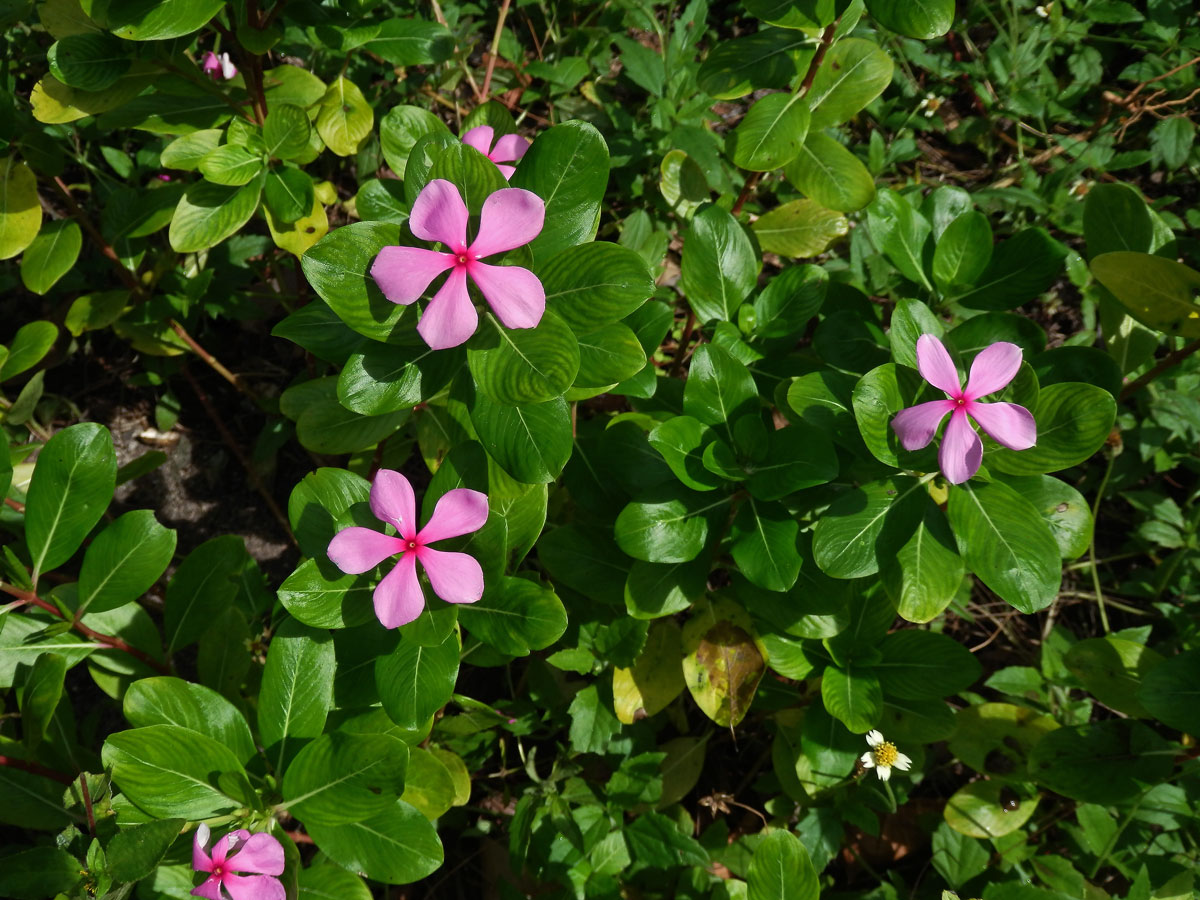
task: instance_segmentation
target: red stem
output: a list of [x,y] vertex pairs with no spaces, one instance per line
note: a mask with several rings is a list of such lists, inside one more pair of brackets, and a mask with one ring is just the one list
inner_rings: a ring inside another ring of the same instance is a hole
[[67,785],[73,784],[73,777],[38,764],[25,761],[6,756],[0,755],[0,765],[9,767],[51,779]]

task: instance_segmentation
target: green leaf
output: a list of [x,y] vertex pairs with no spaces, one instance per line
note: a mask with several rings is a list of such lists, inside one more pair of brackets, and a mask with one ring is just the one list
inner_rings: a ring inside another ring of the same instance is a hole
[[706,343],[699,346],[693,355],[684,390],[683,403],[684,413],[708,425],[722,425],[755,410],[758,404],[758,391],[749,370],[726,350],[714,344]]
[[425,347],[399,347],[372,341],[349,357],[338,379],[337,394],[339,402],[346,408],[363,416],[378,416],[411,408],[428,399],[446,386],[462,364],[462,352],[438,352]]
[[960,643],[943,634],[915,629],[905,629],[886,635],[879,646],[883,658],[874,668],[884,692],[899,698],[916,700],[945,698],[966,689],[982,675],[982,667],[977,658]]
[[405,177],[410,154],[418,141],[427,135],[435,134],[451,138],[448,128],[436,115],[420,107],[402,105],[391,108],[380,122],[380,139],[382,152],[389,166],[397,176]]
[[506,406],[494,402],[481,392],[476,392],[469,408],[471,422],[488,453],[507,473],[520,482],[531,484],[549,483],[557,480],[571,455],[573,445],[570,412],[566,401],[560,397],[544,403],[518,406]]
[[263,138],[267,154],[272,157],[285,160],[292,159],[306,152],[310,142],[310,126],[308,117],[304,110],[294,105],[281,103],[272,106],[263,124]]
[[234,705],[216,692],[204,686],[173,677],[164,676],[138,679],[126,691],[123,701],[123,713],[132,726],[171,725],[203,734],[229,749],[243,765],[256,756],[257,750],[244,716]]
[[260,176],[239,187],[227,186],[201,181],[190,185],[179,201],[171,221],[168,237],[172,249],[181,253],[196,252],[210,248],[236,233],[247,223],[257,208],[264,179]]
[[79,883],[82,877],[80,864],[72,854],[55,847],[36,847],[12,853],[4,857],[4,865],[0,870],[0,892],[12,900],[38,900],[72,891]]
[[589,124],[575,120],[551,127],[538,135],[521,161],[511,180],[511,186],[530,190],[547,202],[544,226],[538,237],[528,245],[536,262],[549,259],[568,247],[591,241],[596,233],[601,207],[608,181],[609,163],[608,148],[599,132]]
[[717,42],[710,50],[697,73],[698,84],[702,91],[715,99],[726,100],[737,99],[757,89],[785,89],[797,75],[797,60],[806,63],[815,53],[807,35],[793,30],[767,27],[761,29],[755,34]]
[[1107,806],[1125,802],[1145,793],[1146,787],[1168,779],[1174,766],[1168,742],[1145,725],[1128,719],[1117,719],[1058,729],[1049,733],[1034,746],[1029,758],[1029,774],[1041,784],[1057,793],[1075,800]]
[[1138,700],[1139,691],[1144,677],[1165,661],[1159,654],[1139,642],[1108,636],[1101,638],[1085,639],[1071,646],[1063,658],[1063,662],[1070,671],[1098,701],[1115,710],[1136,718],[1150,718],[1151,714]]
[[761,503],[750,497],[741,506],[731,526],[731,554],[740,571],[754,585],[772,591],[787,591],[795,584],[801,568],[801,558],[795,546],[800,526],[781,504]]
[[1027,228],[995,246],[990,263],[976,281],[972,291],[956,296],[955,301],[968,309],[997,310],[1008,310],[1035,299],[1050,288],[1063,271],[1067,248],[1040,228]]
[[1093,259],[1105,253],[1123,251],[1138,253],[1149,253],[1153,246],[1153,224],[1146,203],[1135,188],[1127,184],[1096,184],[1086,195],[1083,213],[1083,225],[1088,257]]
[[1102,388],[1079,382],[1065,382],[1046,386],[1039,391],[1036,408],[1032,411],[1037,422],[1037,445],[1025,451],[1014,451],[1001,448],[988,455],[988,465],[1008,474],[1029,475],[1062,470],[1085,461],[1103,446],[1114,424],[1117,406],[1112,395]]
[[442,866],[443,849],[434,826],[411,805],[398,800],[386,812],[361,822],[342,825],[312,825],[306,827],[316,843],[329,858],[351,871],[364,873],[367,877],[389,884],[408,884],[426,877]]
[[217,147],[201,160],[198,167],[202,175],[208,180],[218,185],[233,186],[245,185],[261,173],[265,167],[260,155],[241,146],[232,144],[226,144]]
[[687,154],[684,150],[676,149],[670,151],[664,156],[659,168],[660,173],[659,190],[668,205],[678,218],[690,219],[698,207],[711,199],[711,192],[703,170],[698,162]]
[[[988,869],[991,855],[982,843],[953,829],[946,823],[941,823],[934,832],[931,843],[932,847],[932,865],[951,887],[957,889]],[[943,900],[949,900],[944,893]]]
[[736,166],[751,171],[766,172],[782,167],[796,158],[803,146],[809,130],[809,110],[799,95],[784,93],[767,94],[753,104],[738,126],[727,134],[726,149]]
[[412,327],[416,317],[408,307],[390,302],[382,294],[368,272],[375,258],[383,247],[400,243],[400,226],[391,223],[377,222],[361,222],[344,226],[331,231],[304,254],[301,263],[304,274],[316,292],[351,329],[375,340],[403,344],[413,344]]
[[327,714],[332,705],[332,689],[336,664],[333,641],[328,633],[312,629],[289,618],[279,627],[271,641],[263,674],[258,711],[258,727],[265,753],[280,772],[306,741],[321,735]]
[[354,198],[355,208],[361,218],[368,221],[372,220],[400,224],[405,223],[409,217],[409,210],[402,182],[392,179],[371,179],[360,186],[358,194]]
[[[374,589],[371,574],[349,575],[341,573],[323,559],[309,559],[302,563],[279,587],[278,594],[280,601],[294,618],[306,625],[317,628],[344,628],[364,624],[373,618],[372,598]],[[324,556],[324,547],[319,552]]]
[[[905,408],[912,407],[927,399],[935,399],[933,391],[915,369],[886,362],[866,373],[855,386],[852,396],[853,407],[861,436],[868,449],[880,461],[891,466],[922,471],[933,468],[933,454],[931,450],[905,451],[891,425],[896,414]],[[937,399],[945,396],[938,392]]]
[[647,355],[637,337],[629,327],[619,322],[615,322],[579,337],[580,367],[573,385],[575,388],[594,389],[606,388],[624,381],[641,370],[647,364]]
[[822,132],[814,132],[809,134],[798,156],[785,167],[786,178],[807,196],[825,208],[841,212],[855,211],[869,205],[875,196],[874,179],[860,159],[840,142]]
[[1032,816],[1038,805],[1039,796],[1018,798],[1016,808],[1005,802],[1005,795],[1016,796],[1011,788],[996,780],[973,782],[965,785],[953,794],[947,802],[944,813],[946,823],[958,833],[975,838],[997,838],[1011,833],[1024,825]]
[[166,590],[164,618],[164,634],[167,652],[172,653],[198,640],[211,624],[211,620],[229,601],[236,591],[231,581],[242,569],[248,558],[242,538],[237,535],[225,535],[206,541],[190,553],[172,576]]
[[53,346],[58,336],[58,329],[51,321],[35,320],[24,324],[18,329],[9,346],[7,354],[0,363],[0,381],[5,381],[31,368],[43,359]]
[[825,573],[835,578],[855,578],[873,574],[879,570],[880,560],[889,557],[910,537],[928,501],[926,489],[915,479],[903,476],[868,483],[841,494],[818,521],[814,530],[813,551],[816,562]]
[[1086,552],[1091,543],[1094,524],[1091,511],[1084,497],[1074,488],[1059,479],[1046,475],[1035,475],[1022,477],[1007,477],[1002,480],[1036,507],[1048,525],[1057,543],[1063,559],[1074,559]]
[[228,794],[224,785],[230,779],[244,784],[246,776],[241,764],[226,746],[203,734],[173,725],[153,725],[112,734],[105,741],[102,752],[104,766],[112,771],[113,780],[126,797],[150,815],[160,818],[178,817],[194,821],[228,813],[245,805],[245,798]]
[[408,759],[408,746],[396,737],[383,734],[351,734],[335,731],[323,735],[305,746],[288,766],[282,782],[283,802],[291,813],[309,826],[313,824],[330,825],[350,824],[387,812],[403,791]]
[[1030,614],[1048,606],[1056,598],[1061,582],[1061,563],[1057,544],[1048,527],[1031,503],[1003,483],[972,482],[953,486],[950,492],[948,511],[961,554],[969,568],[996,594],[1022,612]]
[[1200,706],[1196,699],[1200,683],[1200,651],[1190,650],[1167,659],[1144,676],[1142,684],[1137,693],[1137,699],[1153,716],[1169,727],[1190,734],[1200,733]]
[[64,219],[47,223],[25,251],[20,264],[21,279],[28,290],[43,296],[61,278],[75,266],[82,244],[82,235],[79,225],[72,220]]
[[338,900],[372,900],[372,894],[364,882],[359,876],[336,865],[312,865],[298,872],[298,900],[329,900],[334,897]]
[[699,491],[712,490],[722,485],[724,480],[705,469],[702,460],[702,454],[705,447],[717,439],[717,434],[708,426],[692,416],[674,416],[656,426],[648,435],[648,442],[658,451],[679,480],[688,488]]
[[905,198],[890,189],[878,193],[874,202],[868,210],[868,226],[872,238],[876,245],[905,277],[932,292],[933,286],[925,272],[925,246],[931,232],[931,225]]
[[185,825],[185,820],[178,818],[168,818],[125,827],[114,835],[105,849],[109,872],[115,880],[123,882],[136,882],[152,874]]
[[16,155],[9,155],[0,166],[0,259],[8,259],[20,253],[30,245],[37,235],[42,223],[42,211],[38,197],[36,179],[32,171],[23,163],[17,162]]
[[361,141],[372,131],[374,123],[374,113],[360,89],[343,75],[330,84],[320,102],[319,111],[315,123],[317,132],[325,143],[335,154],[345,157],[355,153]]
[[908,37],[925,40],[941,36],[951,29],[954,21],[955,7],[954,0],[866,0],[867,12],[885,28]]
[[28,492],[25,523],[35,585],[40,574],[53,569],[70,558],[106,510],[113,494],[117,464],[110,433],[106,427],[92,423],[83,423],[61,430],[49,440],[39,454]]
[[415,807],[428,820],[435,821],[446,813],[454,804],[456,798],[453,776],[441,758],[428,750],[418,747],[411,750],[407,783],[401,799]]
[[545,289],[547,308],[557,314],[579,335],[587,334],[605,325],[621,320],[638,308],[654,293],[654,281],[644,260],[634,251],[611,242],[597,241],[566,248],[539,267],[538,273]]
[[566,323],[554,313],[547,311],[536,329],[507,329],[492,319],[499,341],[492,349],[468,350],[468,363],[478,389],[492,400],[503,405],[516,406],[545,402],[563,394],[573,382],[579,370],[580,356],[578,341]]
[[708,534],[708,521],[703,514],[727,502],[724,498],[712,504],[707,496],[680,489],[671,498],[654,501],[637,501],[627,504],[617,518],[613,532],[618,545],[628,555],[647,562],[664,563],[678,563],[691,561],[701,552]]
[[176,532],[158,523],[153,512],[148,510],[136,510],[124,514],[104,529],[87,548],[79,575],[79,610],[95,613],[113,609],[136,600],[152,586],[163,573],[173,557],[176,545]]
[[845,669],[829,665],[824,671],[821,680],[821,692],[823,704],[830,715],[844,724],[850,731],[861,734],[866,732],[878,725],[883,709],[882,691],[878,677],[872,669],[863,667],[850,667]]
[[789,336],[801,330],[821,308],[828,290],[829,275],[822,267],[809,264],[787,266],[773,277],[767,285],[754,299],[753,306],[756,318],[754,335],[764,338],[780,338]]
[[115,0],[104,5],[100,23],[124,40],[143,41],[164,40],[184,36],[201,28],[225,6],[224,0],[162,0],[149,4],[135,0]]
[[839,465],[834,446],[825,433],[804,424],[798,424],[769,432],[765,458],[746,464],[747,486],[753,496],[762,500],[777,500],[799,490],[830,482],[838,475]]
[[931,621],[945,610],[957,593],[965,573],[965,566],[957,551],[955,540],[942,509],[933,504],[927,504],[922,521],[916,525],[911,536],[897,551],[886,556],[880,564],[883,586],[896,605],[898,615],[911,622],[922,623]]
[[845,217],[808,199],[802,199],[785,203],[761,216],[753,223],[752,227],[763,251],[776,253],[791,258],[809,258],[821,255],[837,238],[848,234],[849,224]]
[[683,665],[685,682],[699,708],[720,727],[734,727],[743,720],[751,705],[759,683],[766,671],[766,652],[746,611],[728,599],[710,600],[706,598],[697,603],[682,632]]
[[78,337],[86,331],[103,329],[112,324],[121,316],[129,299],[129,293],[124,290],[113,290],[81,295],[75,298],[64,319],[64,326],[73,336]]
[[885,89],[892,80],[893,64],[891,57],[872,41],[858,38],[844,38],[833,45],[817,72],[806,98],[812,114],[810,131],[817,132],[846,121],[863,109]]
[[639,863],[653,870],[665,871],[680,867],[707,867],[711,862],[703,846],[689,834],[685,834],[672,818],[657,812],[644,812],[637,816],[623,831],[631,853]]
[[681,263],[681,284],[685,295],[701,323],[713,320],[733,321],[737,308],[755,286],[759,267],[759,261],[744,230],[728,212],[718,206],[710,205],[701,209],[693,218],[691,227],[685,240]]
[[562,636],[567,626],[567,615],[562,603],[554,591],[522,578],[504,576],[485,585],[485,592],[479,602],[459,607],[459,620],[470,633],[499,652],[513,656],[526,656],[533,650],[540,650],[551,646]]
[[390,654],[378,657],[375,662],[375,680],[383,706],[390,718],[402,728],[427,734],[433,715],[450,700],[457,678],[461,645],[457,631],[451,631],[439,645],[426,647],[404,638]]
[[894,362],[912,369],[917,369],[916,343],[922,334],[929,334],[941,338],[944,333],[944,326],[925,303],[912,299],[899,299],[893,311],[888,336]]
[[935,282],[943,293],[949,293],[954,286],[974,284],[985,272],[993,254],[993,239],[991,227],[986,215],[977,211],[968,211],[954,219],[945,229],[936,244],[932,265],[932,273]]
[[1174,260],[1150,254],[1126,251],[1103,253],[1092,260],[1091,269],[1097,280],[1112,293],[1132,317],[1148,327],[1169,335],[1177,335],[1191,338],[1200,337],[1200,306],[1195,301],[1195,293],[1200,287],[1200,272]]
[[389,18],[383,21],[376,36],[362,45],[362,49],[375,54],[394,66],[432,65],[451,59],[454,49],[454,36],[444,25],[415,19]]
[[213,128],[197,131],[177,138],[170,142],[163,150],[160,157],[160,162],[163,167],[188,171],[195,171],[202,160],[218,146],[224,133],[222,129]]
[[312,211],[314,203],[314,189],[312,180],[307,174],[291,166],[284,166],[268,170],[264,186],[263,199],[268,211],[277,222],[285,225],[293,223],[303,218]]
[[23,740],[31,752],[40,744],[61,697],[67,668],[66,658],[58,653],[45,652],[36,657],[26,676],[20,697],[21,724]]
[[111,87],[129,70],[133,58],[126,51],[129,45],[109,34],[91,32],[64,36],[47,50],[47,59],[51,73],[60,81],[74,88],[90,92],[99,92]]
[[806,848],[798,837],[785,829],[774,828],[756,845],[747,874],[749,900],[817,900],[820,890],[818,878]]

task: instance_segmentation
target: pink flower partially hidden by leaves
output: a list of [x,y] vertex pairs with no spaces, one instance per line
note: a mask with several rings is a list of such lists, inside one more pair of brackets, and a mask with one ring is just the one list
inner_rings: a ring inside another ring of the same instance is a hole
[[462,142],[476,149],[494,163],[507,180],[515,173],[515,167],[506,163],[519,161],[527,152],[530,142],[518,134],[503,135],[493,143],[494,130],[491,126],[481,125],[471,129],[462,136]]
[[417,530],[415,497],[409,481],[399,472],[382,468],[377,474],[370,491],[370,508],[377,518],[396,527],[399,537],[393,537],[368,528],[352,526],[337,533],[328,546],[328,556],[340,570],[348,574],[359,574],[369,571],[389,557],[399,553],[399,562],[379,583],[373,594],[375,613],[384,627],[393,628],[413,622],[424,609],[424,596],[417,574],[417,562],[421,563],[437,596],[450,603],[475,603],[482,596],[484,584],[481,565],[470,554],[435,550],[427,544],[474,532],[483,526],[488,516],[488,502],[485,494],[464,488],[450,490],[438,500],[432,515],[423,529]]
[[216,900],[286,900],[286,891],[277,877],[283,873],[285,865],[284,850],[277,839],[266,833],[251,833],[244,829],[232,831],[217,841],[210,854],[206,850],[211,834],[208,825],[200,824],[195,831],[193,851],[193,868],[197,871],[208,873],[208,877],[198,886],[191,891],[191,895]]
[[1022,363],[1022,350],[1010,342],[996,342],[983,349],[974,359],[966,387],[962,387],[957,369],[943,345],[936,337],[925,333],[917,340],[916,349],[919,372],[927,381],[946,393],[948,399],[931,401],[900,411],[890,423],[905,450],[917,450],[929,444],[946,415],[951,417],[939,449],[939,465],[947,480],[956,484],[965,482],[978,471],[982,458],[982,442],[968,420],[968,415],[996,442],[1012,450],[1030,449],[1036,442],[1036,423],[1029,411],[1019,405],[1003,402],[981,403],[979,398],[1003,389],[1013,380]]
[[371,273],[387,299],[406,306],[419,299],[437,275],[449,270],[449,276],[426,306],[416,330],[432,349],[445,349],[463,344],[476,330],[479,317],[468,293],[467,279],[469,275],[501,323],[511,329],[536,327],[545,311],[545,291],[538,277],[524,267],[487,265],[478,260],[525,245],[538,236],[544,224],[545,205],[539,196],[523,189],[507,188],[493,192],[483,203],[478,232],[473,242],[467,245],[468,210],[456,186],[443,179],[433,179],[422,190],[413,205],[409,221],[412,233],[422,240],[442,242],[450,252],[405,246],[383,247],[372,265]]
[[223,52],[219,56],[211,51],[207,51],[202,60],[202,71],[216,81],[221,78],[229,80],[236,76],[238,71],[232,62],[227,52]]

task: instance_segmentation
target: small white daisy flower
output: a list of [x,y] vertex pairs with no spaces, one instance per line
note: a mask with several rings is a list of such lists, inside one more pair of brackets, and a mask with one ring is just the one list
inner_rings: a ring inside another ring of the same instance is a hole
[[900,753],[894,744],[885,740],[882,734],[877,730],[872,730],[866,736],[867,743],[872,749],[862,755],[861,763],[865,769],[875,768],[879,779],[883,781],[889,780],[893,767],[903,771],[909,771],[912,761],[907,755]]
[[1048,18],[1050,14],[1050,9],[1054,4],[1047,4],[1046,6],[1041,5],[1035,6],[1035,11],[1038,16],[1044,18]]

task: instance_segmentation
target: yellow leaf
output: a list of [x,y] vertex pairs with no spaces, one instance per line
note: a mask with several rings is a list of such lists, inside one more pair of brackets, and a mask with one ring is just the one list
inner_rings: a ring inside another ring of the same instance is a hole
[[631,669],[614,668],[613,679],[614,709],[618,719],[625,724],[631,724],[637,719],[653,715],[665,708],[684,688],[680,629],[672,621],[663,619],[656,622],[651,626],[644,649]]
[[718,725],[725,727],[738,724],[747,712],[766,668],[767,650],[757,636],[748,613],[734,602],[722,598],[712,601],[706,598],[695,604],[692,616],[683,628],[683,667],[686,685],[703,712]]
[[328,219],[320,198],[314,195],[313,208],[309,214],[293,223],[285,224],[276,221],[267,205],[263,203],[263,208],[271,235],[277,246],[298,256],[302,255],[328,232]]
[[373,130],[374,118],[373,111],[357,86],[343,76],[331,83],[321,101],[316,122],[317,131],[328,147],[338,156],[348,156],[356,153],[359,143]]
[[42,213],[38,197],[35,176],[25,164],[17,162],[12,155],[0,162],[0,259],[6,259],[16,256],[32,243],[41,227]]

